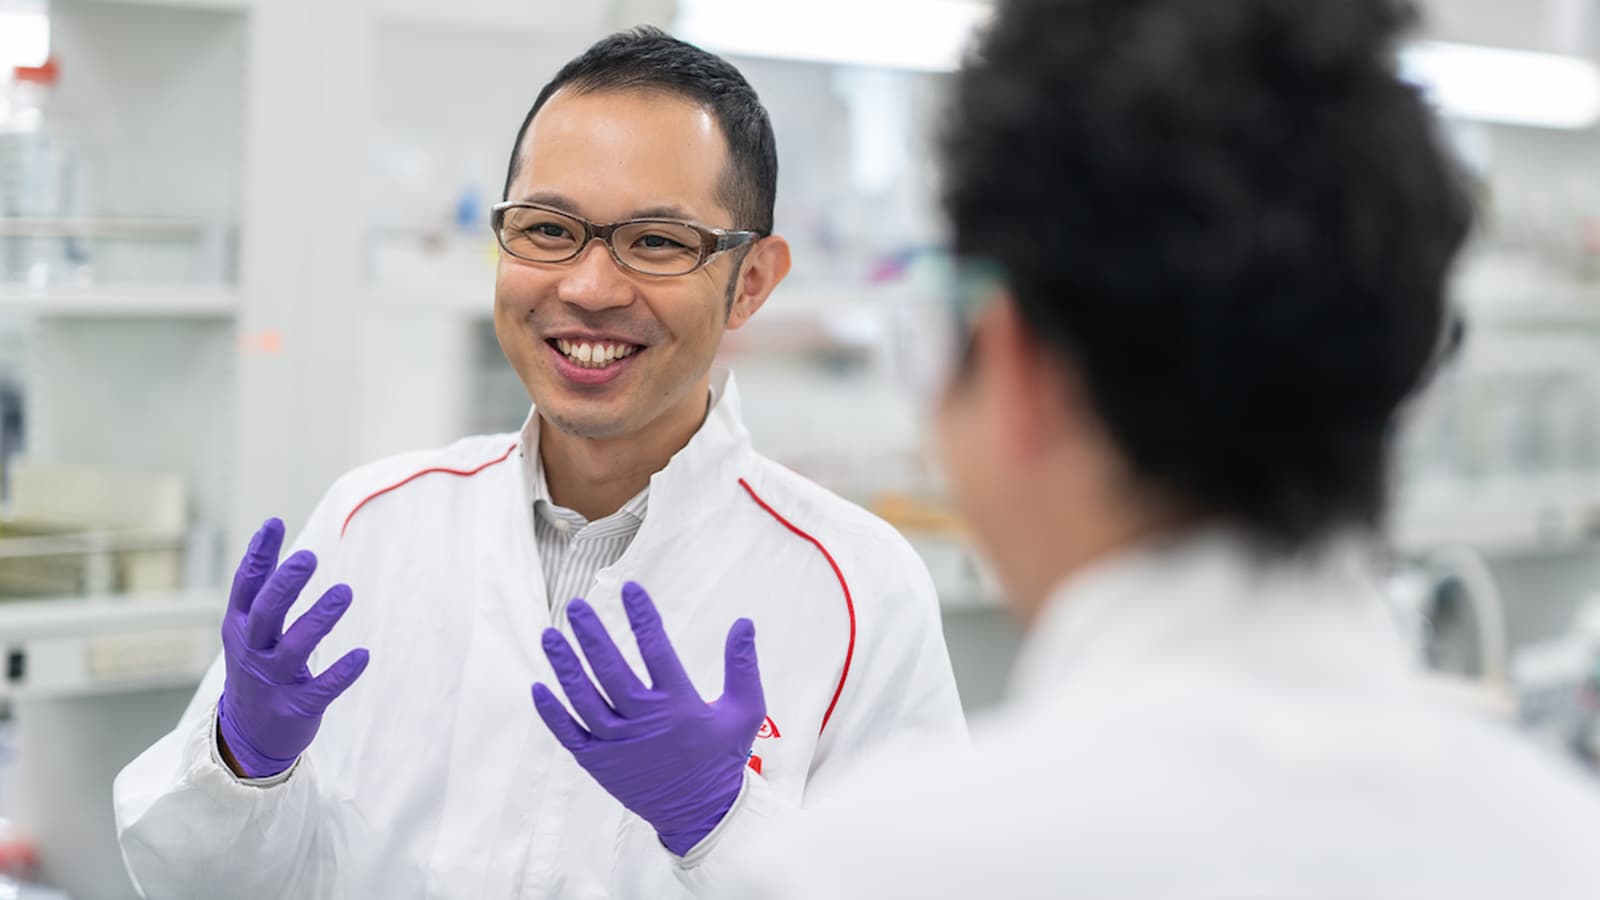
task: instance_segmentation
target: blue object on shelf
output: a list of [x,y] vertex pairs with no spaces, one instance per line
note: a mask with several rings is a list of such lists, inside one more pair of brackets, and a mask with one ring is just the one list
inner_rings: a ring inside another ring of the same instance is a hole
[[455,213],[455,224],[463,230],[475,230],[484,226],[487,221],[487,214],[482,192],[476,185],[466,185],[458,194]]

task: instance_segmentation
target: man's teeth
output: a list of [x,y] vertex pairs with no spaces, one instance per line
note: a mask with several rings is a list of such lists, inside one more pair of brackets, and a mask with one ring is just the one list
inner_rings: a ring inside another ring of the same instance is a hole
[[633,345],[606,343],[574,342],[558,339],[555,343],[560,351],[571,361],[581,367],[590,368],[603,368],[615,361],[629,356],[639,348]]

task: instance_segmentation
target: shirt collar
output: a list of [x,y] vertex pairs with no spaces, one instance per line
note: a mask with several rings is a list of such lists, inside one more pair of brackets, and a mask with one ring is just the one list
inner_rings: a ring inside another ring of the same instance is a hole
[[1389,678],[1409,666],[1394,618],[1383,603],[1371,568],[1371,545],[1359,536],[1346,535],[1287,559],[1267,557],[1257,544],[1226,529],[1198,529],[1142,543],[1070,576],[1050,596],[1026,638],[1011,679],[1010,694],[1016,698],[1062,697],[1082,690],[1128,682],[1153,667],[1182,659],[1239,657],[1269,643],[1288,653],[1350,660],[1354,679]]
[[591,524],[576,511],[556,505],[551,497],[538,446],[538,419],[536,415],[524,427],[522,461],[525,478],[529,486],[535,515],[551,525],[560,522],[573,529],[591,527],[599,529],[597,536],[605,536],[613,532],[634,532],[645,521],[648,510],[650,489],[648,485],[625,503],[613,514]]
[[[612,518],[626,514],[642,524],[648,521],[646,513],[652,504],[686,509],[690,500],[703,494],[704,480],[715,479],[731,470],[738,451],[748,446],[749,436],[743,425],[737,386],[732,373],[719,366],[712,372],[709,407],[706,419],[689,443],[671,458],[666,467],[654,474],[646,488],[624,505]],[[541,513],[541,506],[556,510],[551,498],[538,447],[542,420],[536,408],[531,408],[520,432],[520,450],[523,478],[536,515]]]

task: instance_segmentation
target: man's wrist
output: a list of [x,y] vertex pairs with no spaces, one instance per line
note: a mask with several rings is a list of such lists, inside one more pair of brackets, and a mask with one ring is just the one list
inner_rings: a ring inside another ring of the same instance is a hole
[[228,745],[222,733],[220,714],[215,729],[215,740],[219,756],[222,762],[232,773],[237,778],[250,778],[242,769]]
[[658,838],[664,847],[678,857],[686,857],[706,840],[709,836],[722,830],[726,821],[736,813],[738,802],[744,791],[746,774],[742,768],[738,782],[720,805],[720,812],[713,816],[708,816],[696,827],[684,830],[669,832],[657,831]]
[[[229,770],[235,779],[242,783],[258,787],[270,787],[286,781],[298,765],[299,757],[281,763],[274,761],[261,767],[273,769],[270,774],[260,776],[252,775],[238,757],[226,736],[230,729],[226,727],[227,720],[223,712],[223,705],[219,702],[214,715],[215,723],[212,733],[213,756],[215,760]],[[245,751],[249,750],[248,744],[240,737],[237,744]]]

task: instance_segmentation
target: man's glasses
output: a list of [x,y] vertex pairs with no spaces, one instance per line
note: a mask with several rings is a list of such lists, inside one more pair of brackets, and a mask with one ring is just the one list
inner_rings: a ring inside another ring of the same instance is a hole
[[1008,288],[1003,268],[992,260],[929,255],[913,268],[906,300],[890,308],[890,333],[894,348],[893,365],[902,387],[926,410],[932,410],[961,369],[971,351],[974,325],[982,311]]
[[604,242],[617,264],[641,274],[660,276],[684,275],[697,270],[725,252],[764,237],[760,232],[718,229],[672,219],[645,218],[601,225],[541,204],[507,201],[492,206],[491,222],[501,248],[514,257],[536,263],[561,263],[577,258],[596,237]]

